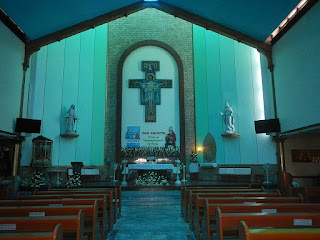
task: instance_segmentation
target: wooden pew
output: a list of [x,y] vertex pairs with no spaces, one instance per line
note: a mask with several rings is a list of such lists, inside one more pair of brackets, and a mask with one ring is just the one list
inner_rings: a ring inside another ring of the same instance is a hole
[[[81,205],[59,206],[26,206],[20,207],[22,206],[16,207],[0,207],[0,217],[17,217],[40,216],[63,216],[76,215],[81,208],[84,213],[84,225],[85,223],[84,233],[88,235],[92,240],[100,240],[99,236],[100,224],[98,221],[98,203],[96,199],[93,205]],[[102,239],[106,239],[104,233],[100,235],[103,236]]]
[[[209,225],[215,224],[215,217],[216,209],[219,207],[222,213],[280,213],[290,213],[294,212],[299,213],[316,212],[320,212],[320,204],[314,204],[292,203],[265,203],[243,204],[208,204],[208,198],[205,201],[206,214],[205,218],[209,220]],[[207,231],[210,227],[210,236],[212,234],[210,226],[203,226]],[[197,239],[200,239],[200,232],[198,231],[196,233]],[[204,235],[207,236],[209,232]],[[197,230],[202,229],[198,228]]]
[[[223,240],[225,234],[229,234],[233,236],[237,236],[237,228],[240,221],[245,221],[249,227],[262,228],[266,227],[273,228],[289,228],[306,226],[304,225],[311,223],[308,227],[320,227],[320,213],[272,213],[268,214],[264,213],[221,213],[220,208],[216,208],[216,224],[215,228],[216,230],[216,234],[215,239]],[[205,216],[205,222],[210,221]]]
[[196,191],[197,192],[190,191],[188,204],[186,210],[188,213],[188,221],[191,231],[193,231],[193,223],[194,225],[193,219],[195,208],[195,204],[196,196],[207,198],[216,198],[227,197],[225,198],[236,197],[280,197],[281,193],[278,191],[273,193],[261,192],[221,192],[217,193],[209,192],[204,193]]
[[11,188],[8,186],[4,187],[6,188],[0,190],[0,200],[8,200],[10,197],[11,192]]
[[63,240],[63,229],[61,225],[62,224],[57,224],[53,229],[52,231],[46,232],[10,232],[0,233],[0,240],[28,240],[32,239],[43,240]]
[[65,216],[55,216],[33,217],[0,217],[0,224],[8,224],[18,232],[37,232],[40,230],[46,232],[51,231],[59,222],[62,226],[63,230],[63,235],[69,235],[69,233],[75,234],[75,240],[84,240],[84,214],[82,210],[79,210],[77,215]]
[[190,191],[191,190],[201,190],[212,189],[217,191],[221,191],[221,192],[226,190],[230,190],[231,189],[236,191],[237,190],[247,190],[252,188],[250,187],[226,187],[208,186],[181,186],[181,190],[180,188],[181,194],[181,215],[184,216],[184,210],[183,208],[185,200],[184,200],[185,198],[188,199],[188,196],[186,196],[186,192]]
[[303,194],[304,187],[294,187],[290,185],[287,185],[285,188],[285,196],[294,197],[298,195],[298,193]]
[[113,224],[113,222],[111,218],[111,214],[108,214],[106,208],[107,204],[110,204],[110,199],[108,202],[107,196],[102,197],[104,198],[90,199],[48,199],[38,200],[40,199],[34,200],[14,200],[0,201],[0,206],[50,206],[79,205],[93,205],[96,199],[98,202],[98,219],[101,223],[101,234],[102,236],[106,236],[107,232],[112,230]]
[[114,195],[116,204],[118,211],[118,219],[121,215],[121,209],[122,203],[121,205],[122,194],[122,190],[121,186],[118,186],[116,187],[95,188],[77,188],[73,189],[67,188],[50,188],[49,191],[63,192],[67,191],[72,192],[78,191],[76,192],[90,192],[94,193],[97,192],[102,193],[107,192],[112,189],[115,190],[115,194]]
[[264,228],[248,228],[247,224],[243,221],[240,221],[239,225],[238,226],[238,239],[241,240],[295,240],[320,239],[320,228]]
[[117,191],[114,189],[105,189],[101,188],[100,191],[94,190],[96,191],[89,191],[74,189],[70,190],[66,190],[54,191],[53,190],[49,191],[39,191],[35,190],[34,193],[34,195],[66,195],[66,197],[70,195],[79,194],[87,194],[91,195],[102,194],[112,194],[113,196],[112,202],[114,211],[113,210],[114,215],[113,219],[115,224],[115,222],[119,215],[117,214],[120,212],[120,208],[118,208],[119,204],[118,205]]
[[306,202],[311,203],[320,203],[320,187],[305,187],[303,193],[304,198]]
[[203,219],[204,212],[205,200],[208,200],[209,205],[210,204],[242,204],[246,202],[249,203],[301,203],[303,202],[303,198],[301,194],[300,194],[296,197],[292,197],[288,198],[280,197],[273,198],[265,197],[254,197],[242,198],[244,197],[236,198],[214,198],[204,197],[200,195],[196,195],[195,204],[195,208],[193,216],[193,221],[194,225],[193,230],[196,233],[200,231],[200,224]]
[[259,189],[239,188],[184,188],[184,190],[181,190],[181,214],[185,219],[186,222],[188,222],[188,208],[190,196],[190,192],[197,193],[213,193],[236,192],[264,192],[264,188],[263,187]]

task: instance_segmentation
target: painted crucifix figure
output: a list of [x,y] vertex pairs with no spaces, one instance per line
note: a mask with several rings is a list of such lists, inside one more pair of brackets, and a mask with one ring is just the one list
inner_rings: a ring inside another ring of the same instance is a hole
[[156,71],[160,70],[160,61],[142,61],[141,70],[145,72],[145,79],[139,79],[129,80],[129,88],[140,88],[140,104],[145,106],[145,122],[156,122],[156,105],[161,105],[161,88],[172,88],[172,80],[164,80],[156,79]]

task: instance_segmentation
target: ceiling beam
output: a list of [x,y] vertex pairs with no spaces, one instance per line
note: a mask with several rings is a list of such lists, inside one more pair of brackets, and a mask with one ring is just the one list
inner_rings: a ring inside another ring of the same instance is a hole
[[292,28],[294,24],[304,16],[319,0],[309,0],[303,8],[297,12],[297,14],[287,23],[271,41],[271,45],[273,45],[287,32]]
[[4,9],[0,8],[0,19],[4,24],[5,25],[20,39],[23,43],[25,43],[30,40],[29,39],[25,34],[12,20],[3,10]]

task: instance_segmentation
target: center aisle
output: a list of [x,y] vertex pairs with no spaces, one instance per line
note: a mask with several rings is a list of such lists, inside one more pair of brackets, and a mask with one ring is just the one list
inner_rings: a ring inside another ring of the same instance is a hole
[[183,220],[180,213],[180,205],[181,203],[179,190],[147,190],[142,191],[122,191],[122,215],[115,225],[112,232],[108,235],[108,240],[194,240],[193,235],[189,229],[188,225]]

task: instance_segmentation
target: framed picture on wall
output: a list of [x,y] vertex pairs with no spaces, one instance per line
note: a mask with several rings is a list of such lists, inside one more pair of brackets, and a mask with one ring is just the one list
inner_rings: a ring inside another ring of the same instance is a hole
[[292,150],[291,152],[292,158],[292,162],[307,162],[320,163],[320,150]]

